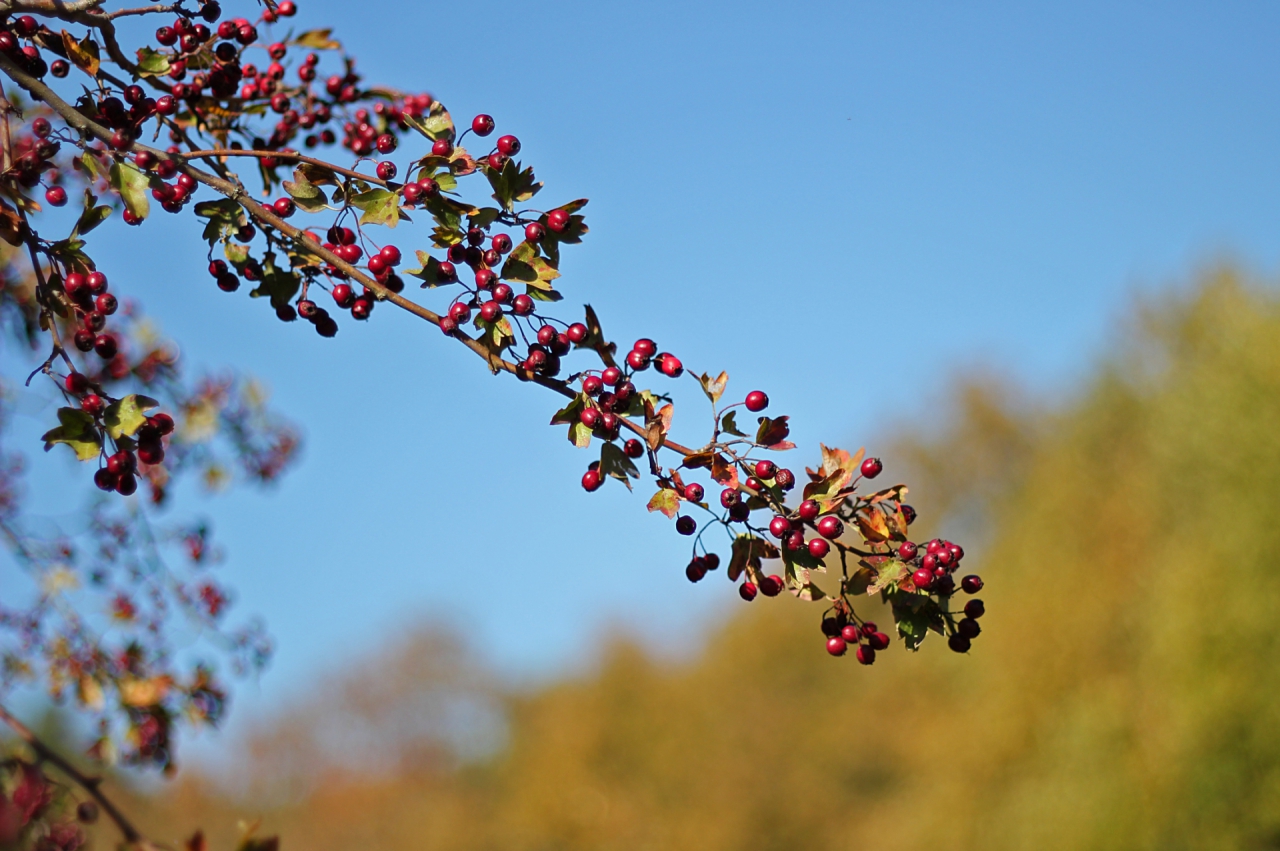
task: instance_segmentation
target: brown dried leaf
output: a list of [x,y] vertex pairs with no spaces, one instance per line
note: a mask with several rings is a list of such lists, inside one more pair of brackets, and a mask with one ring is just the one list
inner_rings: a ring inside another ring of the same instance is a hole
[[68,58],[74,64],[92,76],[97,76],[100,66],[99,52],[97,43],[87,37],[79,43],[69,32],[62,30],[61,35],[64,49]]
[[735,488],[739,487],[738,472],[736,466],[732,464],[721,454],[717,453],[713,455],[711,462],[711,477],[717,482],[727,487]]
[[722,371],[716,378],[712,379],[707,372],[698,377],[704,392],[713,404],[718,402],[723,393],[728,380],[727,372]]

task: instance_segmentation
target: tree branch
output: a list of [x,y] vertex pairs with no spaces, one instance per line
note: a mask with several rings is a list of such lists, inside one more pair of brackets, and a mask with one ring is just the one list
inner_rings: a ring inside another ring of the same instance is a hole
[[145,837],[101,790],[101,778],[86,776],[64,758],[38,738],[35,734],[4,707],[0,705],[0,720],[8,726],[29,746],[34,750],[38,758],[53,765],[89,794],[118,827],[127,843],[132,844],[145,843]]
[[[338,269],[376,294],[382,300],[388,301],[438,327],[442,317],[423,306],[392,291],[365,272],[350,264],[305,235],[302,230],[290,225],[271,210],[249,197],[241,185],[195,168],[183,159],[161,150],[134,143],[130,150],[148,151],[160,158],[177,160],[182,172],[239,204],[253,217],[270,225],[293,240],[295,248],[309,253]],[[72,127],[105,143],[110,144],[113,132],[94,122],[62,99],[46,85],[17,67],[9,57],[0,54],[0,70],[33,96],[53,109]],[[452,335],[484,360],[496,371],[503,371],[551,390],[567,398],[574,398],[578,393],[565,382],[537,375],[493,354],[476,340],[459,330]],[[694,454],[694,450],[670,441],[664,441],[663,446],[683,456]],[[618,418],[624,427],[643,438],[646,431],[626,418]],[[334,167],[322,162],[325,167]]]

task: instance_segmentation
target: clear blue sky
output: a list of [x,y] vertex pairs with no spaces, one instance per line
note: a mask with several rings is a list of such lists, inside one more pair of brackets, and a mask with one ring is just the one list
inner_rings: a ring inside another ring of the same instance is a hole
[[[521,139],[552,203],[587,195],[591,236],[564,261],[566,306],[591,301],[616,339],[652,336],[694,368],[730,371],[730,394],[767,389],[777,412],[793,414],[796,464],[812,460],[819,440],[855,448],[907,419],[936,417],[950,378],[972,366],[995,366],[1051,399],[1089,369],[1134,293],[1178,285],[1198,265],[1228,254],[1270,274],[1280,258],[1280,6],[1268,3],[548,3],[490,2],[461,11],[426,2],[299,0],[301,28],[333,24],[370,79],[433,92],[461,120],[483,110]],[[99,231],[100,257],[122,291],[132,286],[194,364],[243,367],[269,382],[277,407],[306,425],[306,462],[271,495],[187,499],[183,509],[208,512],[231,557],[222,573],[239,591],[239,611],[264,614],[279,642],[277,662],[261,683],[241,689],[241,723],[304,686],[310,677],[431,617],[453,618],[503,671],[536,678],[584,661],[601,629],[622,627],[677,650],[736,601],[723,578],[691,587],[682,576],[686,542],[620,486],[587,496],[577,484],[588,457],[545,424],[556,403],[548,394],[488,375],[481,362],[422,323],[384,306],[366,327],[345,320],[335,341],[277,322],[263,303],[218,292],[204,271],[197,225],[163,216],[155,227]],[[675,435],[704,438],[679,426],[706,414],[688,384]],[[427,243],[423,229],[395,233],[402,250]]]

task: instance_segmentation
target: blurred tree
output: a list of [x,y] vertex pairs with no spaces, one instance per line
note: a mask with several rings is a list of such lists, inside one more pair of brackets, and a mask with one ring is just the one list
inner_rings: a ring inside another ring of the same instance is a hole
[[[1280,293],[1229,268],[1206,271],[1184,295],[1139,304],[1098,373],[1071,401],[1050,412],[1015,403],[1016,394],[982,383],[964,389],[948,427],[908,447],[923,480],[951,510],[934,531],[979,521],[986,541],[980,554],[1000,616],[982,621],[989,644],[967,666],[922,653],[895,666],[857,671],[805,651],[816,629],[792,607],[751,608],[714,636],[704,657],[687,664],[656,664],[632,646],[617,643],[592,674],[505,699],[508,739],[495,754],[451,767],[445,762],[397,764],[380,774],[332,772],[303,799],[266,805],[187,782],[171,797],[148,803],[148,817],[230,831],[237,816],[255,815],[309,849],[430,847],[448,849],[769,849],[869,847],[880,849],[1259,849],[1280,847],[1280,673],[1275,621],[1280,605],[1280,521]],[[387,702],[408,701],[451,680],[387,666],[401,693],[379,692]],[[315,712],[334,706],[327,691],[311,707],[279,724],[340,731],[344,709],[316,728]],[[970,492],[984,495],[980,521],[957,510]],[[285,761],[306,776],[323,758],[296,753]],[[401,659],[428,654],[430,642],[405,649]],[[261,752],[263,766],[282,763],[279,752]]]

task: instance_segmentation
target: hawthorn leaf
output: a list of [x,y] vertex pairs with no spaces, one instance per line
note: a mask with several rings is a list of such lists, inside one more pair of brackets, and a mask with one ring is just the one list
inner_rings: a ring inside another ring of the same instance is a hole
[[736,423],[736,411],[731,411],[722,416],[720,427],[722,431],[740,437],[748,437],[738,427]]
[[273,308],[279,309],[289,303],[300,288],[300,277],[291,270],[278,268],[274,262],[274,254],[266,254],[262,279],[250,293],[253,298],[268,297]]
[[137,51],[138,60],[137,65],[139,76],[157,76],[169,73],[171,67],[168,57],[163,54],[144,46]]
[[133,436],[146,421],[147,417],[145,412],[160,405],[157,400],[143,395],[130,394],[114,402],[104,410],[103,421],[108,433],[114,440],[118,440],[123,436]]
[[789,435],[788,415],[773,419],[766,417],[761,417],[755,441],[766,448],[779,451],[794,448],[794,444],[786,440]]
[[197,216],[209,219],[202,237],[212,245],[220,239],[225,241],[238,232],[247,222],[247,218],[242,207],[232,199],[222,199],[214,201],[203,201],[196,204],[193,210]]
[[701,385],[704,392],[713,404],[717,403],[724,391],[728,380],[727,372],[722,371],[718,377],[712,379],[708,373],[704,373],[698,377]]
[[589,447],[592,437],[591,429],[580,421],[574,421],[569,428],[568,439],[576,448],[585,448]]
[[710,465],[712,479],[726,487],[735,488],[739,487],[738,471],[736,466],[728,462],[724,455],[717,453],[712,456]]
[[907,565],[897,559],[888,559],[876,568],[876,576],[868,587],[866,592],[869,596],[884,591],[896,588],[901,581],[909,576],[911,571]]
[[0,198],[0,239],[12,246],[18,246],[23,244],[23,223],[16,209]]
[[550,425],[566,424],[579,421],[579,416],[581,412],[587,404],[588,397],[583,393],[578,393],[566,406],[556,412],[550,421]]
[[290,43],[300,46],[320,50],[341,50],[341,43],[331,38],[332,28],[325,28],[306,31],[295,37]]
[[648,512],[659,511],[667,517],[673,519],[678,512],[680,501],[679,495],[673,489],[663,488],[653,495],[648,504]]
[[508,213],[514,210],[515,203],[529,200],[542,188],[542,184],[536,181],[532,167],[521,169],[519,164],[512,160],[506,160],[501,169],[485,168],[485,173],[493,190],[492,196]]
[[766,540],[747,533],[739,534],[732,544],[731,555],[727,571],[729,579],[736,582],[744,570],[750,567],[758,569],[762,559],[769,559],[778,558],[780,554],[778,548]]
[[350,199],[351,205],[364,212],[360,219],[360,224],[379,224],[394,228],[400,218],[399,197],[396,193],[380,188],[375,188],[357,195]]
[[878,508],[872,507],[859,511],[855,516],[855,520],[863,536],[868,542],[877,543],[890,539],[890,531],[884,515]]
[[150,183],[149,176],[133,167],[117,161],[110,168],[108,182],[120,195],[126,207],[132,214],[140,219],[145,219],[149,213],[150,203],[147,191]]
[[433,288],[439,286],[443,283],[439,271],[440,261],[423,250],[417,250],[416,255],[420,265],[417,269],[407,270],[403,273],[423,281],[421,287],[425,288],[429,287]]
[[640,473],[633,461],[614,443],[605,441],[602,445],[600,468],[601,475],[607,475],[620,480],[631,490],[630,478],[640,478]]
[[41,438],[45,443],[45,451],[49,451],[55,444],[63,443],[71,447],[80,461],[87,461],[96,458],[100,452],[100,435],[95,427],[93,417],[84,411],[68,407],[58,408],[59,426],[46,432]]
[[801,601],[811,602],[829,599],[824,591],[811,581],[811,571],[805,567],[797,571],[788,570],[786,580],[789,591]]
[[455,134],[455,128],[450,115],[438,101],[432,104],[429,116],[425,117],[403,115],[405,121],[416,130],[432,140],[447,139],[453,139]]
[[328,200],[322,191],[308,180],[304,172],[300,169],[296,169],[294,173],[294,181],[282,180],[282,187],[294,200],[298,207],[307,212],[315,212],[327,208]]
[[84,210],[72,231],[73,238],[90,232],[104,222],[113,213],[113,208],[108,205],[96,205],[97,197],[86,187],[85,192]]
[[100,54],[98,46],[87,34],[83,40],[78,41],[68,32],[64,30],[61,33],[62,43],[68,59],[79,68],[83,70],[90,75],[96,77],[100,68]]

